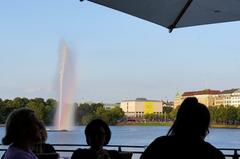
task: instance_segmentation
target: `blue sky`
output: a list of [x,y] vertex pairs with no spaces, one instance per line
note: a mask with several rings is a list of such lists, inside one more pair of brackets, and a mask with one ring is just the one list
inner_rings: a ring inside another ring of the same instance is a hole
[[63,0],[39,1],[25,0],[19,1],[15,0],[11,1],[3,0],[0,7],[0,98],[4,99],[17,97],[17,96],[30,98],[39,97],[47,98],[52,97],[56,98],[57,93],[55,87],[58,65],[59,45],[62,40],[66,41],[74,54],[78,79],[74,101],[117,102],[127,99],[134,99],[138,97],[145,97],[151,99],[173,99],[177,92],[190,91],[209,88],[221,90],[240,87],[240,74],[238,70],[240,66],[240,56],[239,33],[240,22],[193,27],[181,29],[175,29],[170,35],[167,29],[157,25],[128,15],[87,1],[81,2],[77,0]]

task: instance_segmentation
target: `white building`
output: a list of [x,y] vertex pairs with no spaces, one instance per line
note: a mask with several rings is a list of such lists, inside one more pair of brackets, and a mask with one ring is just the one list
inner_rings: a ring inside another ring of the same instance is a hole
[[240,106],[240,89],[230,89],[232,90],[227,90],[223,91],[221,96],[225,97],[223,99],[223,105],[228,105],[237,107]]
[[144,98],[138,98],[135,100],[126,100],[121,102],[120,106],[124,112],[126,116],[131,117],[142,117],[146,114],[153,114],[151,113],[157,114],[161,114],[163,111],[163,101],[157,100],[148,100]]
[[219,105],[227,106],[227,105],[236,107],[240,106],[240,89],[236,88],[233,89],[225,90],[224,91],[205,89],[207,90],[196,91],[192,92],[185,92],[182,94],[177,94],[177,95],[174,102],[174,108],[175,108],[182,103],[183,100],[188,97],[196,97],[200,103],[202,103],[206,105],[207,106],[221,106]]

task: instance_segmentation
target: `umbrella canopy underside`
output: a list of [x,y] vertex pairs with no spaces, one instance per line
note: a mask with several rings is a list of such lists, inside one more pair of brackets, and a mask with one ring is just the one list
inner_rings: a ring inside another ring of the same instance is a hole
[[170,29],[184,27],[215,23],[235,21],[240,20],[240,0],[89,0],[89,1],[109,7],[140,18],[160,25]]

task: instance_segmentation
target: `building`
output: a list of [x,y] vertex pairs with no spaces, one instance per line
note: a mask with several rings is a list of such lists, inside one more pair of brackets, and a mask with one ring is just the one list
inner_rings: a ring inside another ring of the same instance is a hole
[[218,96],[221,96],[223,98],[222,103],[222,105],[226,106],[227,105],[238,107],[240,104],[240,89],[229,89],[231,90],[226,90],[222,91],[221,95]]
[[177,108],[176,107],[181,105],[181,104],[185,98],[183,97],[181,93],[178,92],[175,97],[174,102],[173,108]]
[[157,100],[148,100],[144,98],[138,98],[135,100],[126,100],[121,102],[120,106],[124,112],[127,117],[142,117],[146,114],[153,114],[151,113],[157,114],[161,114],[163,111],[163,101]]
[[196,97],[200,103],[204,104],[207,106],[221,106],[219,105],[228,106],[233,106],[237,107],[240,106],[240,90],[239,88],[236,88],[232,89],[220,91],[218,90],[212,90],[208,89],[199,91],[188,92],[184,92],[183,94],[178,93],[175,98],[174,103],[174,108],[175,108],[180,105],[185,98],[190,97]]
[[221,92],[222,91],[216,90],[206,89],[204,90],[188,92],[183,92],[185,93],[181,94],[178,93],[175,98],[174,103],[174,108],[175,108],[180,105],[181,105],[182,101],[186,98],[191,97],[196,97],[198,99],[199,103],[201,103],[207,106],[215,106],[216,103],[215,100]]

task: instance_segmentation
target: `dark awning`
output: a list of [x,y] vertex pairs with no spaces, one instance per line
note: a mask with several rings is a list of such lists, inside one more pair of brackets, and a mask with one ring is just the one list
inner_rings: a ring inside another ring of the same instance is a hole
[[167,28],[171,30],[175,28],[185,27],[199,25],[216,23],[225,22],[235,21],[240,20],[240,0],[89,0],[89,1],[109,7],[140,18],[158,24]]

